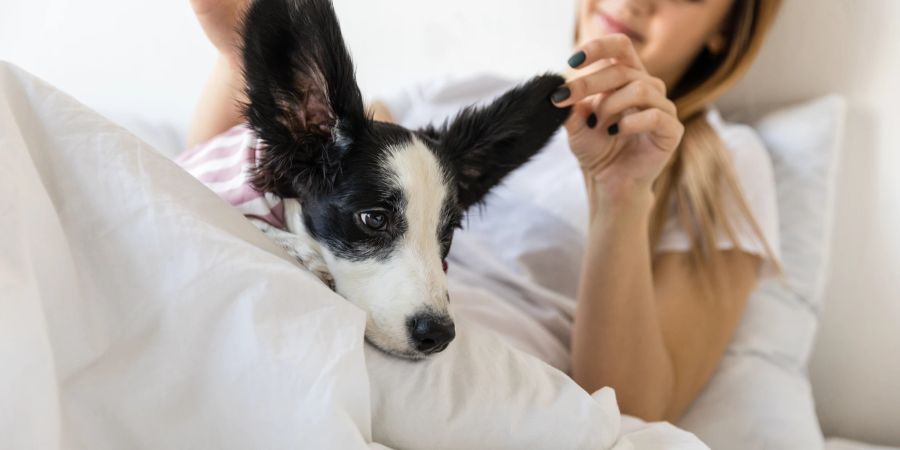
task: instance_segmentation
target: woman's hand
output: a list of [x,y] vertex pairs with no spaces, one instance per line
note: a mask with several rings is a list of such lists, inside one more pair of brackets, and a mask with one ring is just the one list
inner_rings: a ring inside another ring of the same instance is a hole
[[576,67],[586,67],[594,63],[602,68],[581,71],[552,95],[557,106],[574,105],[572,115],[565,125],[568,133],[570,147],[579,161],[589,185],[593,184],[611,194],[634,189],[650,192],[653,182],[663,169],[682,139],[684,127],[677,117],[676,106],[666,97],[666,87],[663,81],[648,74],[628,37],[620,34],[613,34],[588,42],[571,59]]

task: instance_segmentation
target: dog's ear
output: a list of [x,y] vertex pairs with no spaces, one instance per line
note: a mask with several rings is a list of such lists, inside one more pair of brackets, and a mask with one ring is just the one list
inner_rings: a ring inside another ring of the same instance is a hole
[[248,101],[244,109],[245,117],[264,145],[253,182],[257,189],[287,197],[293,197],[327,189],[339,171],[340,161],[348,149],[354,136],[358,136],[367,123],[362,97],[355,79],[353,65],[345,44],[330,0],[253,0],[243,20],[243,67]]
[[559,75],[548,74],[536,77],[502,95],[484,107],[469,107],[461,111],[453,120],[439,128],[430,127],[420,130],[420,134],[437,142],[441,154],[453,169],[458,189],[457,195],[460,206],[465,209],[481,201],[488,192],[512,171],[526,162],[542,148],[568,118],[571,108],[558,108],[551,103],[550,97],[553,91],[565,82]]

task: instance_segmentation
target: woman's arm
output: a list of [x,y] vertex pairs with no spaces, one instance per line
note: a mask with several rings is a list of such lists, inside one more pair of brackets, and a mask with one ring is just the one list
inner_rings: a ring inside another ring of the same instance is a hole
[[657,420],[664,415],[675,385],[671,357],[666,348],[659,316],[654,303],[654,287],[651,269],[651,255],[647,232],[654,199],[650,190],[636,189],[632,192],[619,191],[614,199],[588,179],[590,218],[572,337],[572,378],[590,393],[606,385],[616,389],[618,401],[623,412],[647,420]]
[[755,284],[760,261],[758,257],[739,251],[724,251],[721,268],[726,288],[717,299],[704,298],[700,276],[692,267],[687,253],[665,253],[652,262],[647,230],[654,197],[649,191],[621,189],[611,190],[593,186],[591,198],[592,212],[572,340],[572,377],[587,390],[593,391],[603,386],[615,387],[622,412],[648,420],[676,420],[697,395],[715,369],[741,317],[748,297]]
[[242,117],[240,106],[245,100],[243,79],[239,68],[235,67],[226,57],[220,56],[217,60],[203,90],[194,114],[187,140],[188,148],[206,141],[219,134],[242,122]]
[[201,143],[229,129],[242,121],[240,106],[245,99],[243,78],[241,64],[239,22],[251,0],[191,0],[191,4],[198,21],[210,42],[219,51],[219,56],[206,83],[195,111],[187,140],[188,148]]
[[701,297],[702,281],[691,265],[690,256],[686,253],[671,253],[660,255],[655,259],[653,272],[655,292],[655,301],[665,342],[672,360],[675,379],[673,395],[664,417],[670,421],[676,421],[699,394],[717,367],[743,316],[747,302],[756,285],[762,261],[761,257],[738,250],[722,250],[720,270],[725,288],[713,299]]
[[[188,135],[187,144],[189,148],[206,141],[242,122],[241,105],[247,101],[238,55],[234,52],[221,52],[200,95]],[[212,23],[213,19],[204,16],[206,9],[196,9],[199,7],[210,8],[208,0],[194,0],[193,4],[211,42],[223,45],[223,49],[235,48],[232,41],[214,37],[222,29],[229,29],[222,23]],[[383,122],[395,122],[386,104],[376,101],[369,106],[374,118]],[[216,16],[217,20],[236,20],[234,14],[224,14]],[[242,8],[242,2],[231,2],[233,8]]]
[[369,105],[369,109],[372,114],[373,118],[378,121],[392,123],[397,122],[389,109],[385,103],[376,100]]
[[716,299],[705,298],[700,274],[692,268],[688,255],[669,253],[652,260],[649,238],[649,220],[654,203],[653,184],[680,144],[684,131],[673,102],[666,97],[666,84],[646,71],[628,36],[611,34],[584,44],[576,58],[579,70],[552,97],[558,106],[573,106],[573,112],[566,124],[570,147],[581,165],[588,191],[590,222],[572,339],[572,370],[574,379],[590,392],[606,385],[616,388],[621,410],[646,420],[676,419],[693,399],[712,373],[737,325],[757,275],[759,259],[736,250],[723,255],[723,288]]
[[[245,102],[246,96],[242,77],[239,70],[226,57],[220,56],[215,65],[200,97],[189,132],[187,143],[189,147],[202,143],[240,123],[243,119],[241,114],[240,105]],[[375,101],[369,107],[374,119],[379,121],[394,123],[395,119],[384,102]]]

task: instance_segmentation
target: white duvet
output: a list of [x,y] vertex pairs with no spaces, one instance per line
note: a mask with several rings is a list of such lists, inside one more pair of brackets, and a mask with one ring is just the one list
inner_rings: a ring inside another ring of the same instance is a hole
[[364,315],[296,266],[245,219],[189,175],[124,130],[51,87],[12,66],[0,63],[0,406],[0,447],[12,449],[180,449],[531,448],[706,449],[694,436],[667,424],[646,424],[620,416],[611,389],[604,389],[590,396],[559,371],[508,346],[489,331],[461,322],[451,348],[426,362],[413,363],[382,355],[363,343]]

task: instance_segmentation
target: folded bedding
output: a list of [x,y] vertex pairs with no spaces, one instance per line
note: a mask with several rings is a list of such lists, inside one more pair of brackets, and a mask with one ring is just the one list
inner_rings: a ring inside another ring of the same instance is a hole
[[0,196],[0,405],[0,448],[74,448],[97,449],[148,448],[336,448],[480,448],[707,449],[695,436],[665,423],[648,424],[619,414],[613,390],[606,388],[589,395],[564,374],[536,358],[512,348],[489,329],[458,320],[458,336],[449,349],[422,363],[389,357],[364,343],[365,315],[303,270],[236,211],[172,162],[129,133],[59,91],[10,64],[0,63]]

